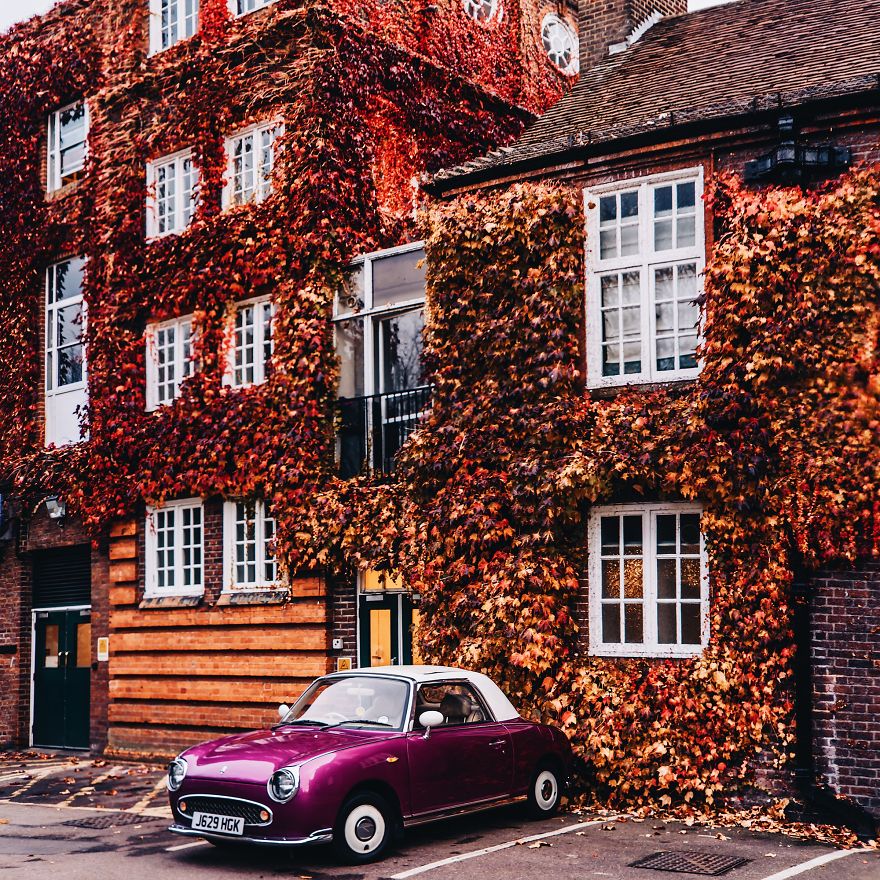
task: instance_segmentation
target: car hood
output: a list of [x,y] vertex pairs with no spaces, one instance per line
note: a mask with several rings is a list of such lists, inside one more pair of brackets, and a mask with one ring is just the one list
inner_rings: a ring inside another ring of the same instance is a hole
[[390,738],[388,733],[342,728],[325,731],[303,726],[261,730],[223,737],[188,749],[183,755],[188,765],[187,777],[222,781],[255,782],[263,784],[275,770],[333,752]]

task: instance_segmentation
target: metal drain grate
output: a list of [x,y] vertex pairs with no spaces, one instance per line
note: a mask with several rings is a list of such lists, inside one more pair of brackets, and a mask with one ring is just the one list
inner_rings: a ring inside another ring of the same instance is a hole
[[655,853],[633,863],[629,866],[667,872],[696,874],[708,876],[719,876],[727,873],[748,863],[750,859],[713,853],[690,851],[669,852],[665,851]]
[[113,812],[105,814],[92,816],[66,821],[62,825],[93,829],[104,829],[116,826],[143,824],[153,821],[157,821],[156,817],[144,816],[132,813],[120,812]]

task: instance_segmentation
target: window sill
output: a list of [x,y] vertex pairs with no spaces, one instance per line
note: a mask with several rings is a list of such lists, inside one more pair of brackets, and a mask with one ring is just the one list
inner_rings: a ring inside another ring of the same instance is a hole
[[194,595],[166,595],[162,596],[156,595],[145,595],[139,605],[139,609],[154,609],[194,607],[200,604],[203,598],[202,593]]
[[221,593],[215,605],[217,607],[230,606],[265,605],[282,604],[288,601],[290,597],[290,591],[284,587],[283,589],[228,590]]
[[654,661],[683,660],[693,659],[702,655],[705,650],[705,646],[688,646],[687,649],[666,647],[666,648],[633,649],[626,647],[610,646],[593,648],[587,650],[587,656],[595,658],[607,659],[628,660],[636,659]]
[[613,385],[587,387],[587,392],[592,399],[597,400],[612,399],[624,392],[635,390],[650,392],[668,390],[676,390],[687,391],[696,385],[697,380],[694,376],[680,379],[657,382],[648,382],[636,381]]

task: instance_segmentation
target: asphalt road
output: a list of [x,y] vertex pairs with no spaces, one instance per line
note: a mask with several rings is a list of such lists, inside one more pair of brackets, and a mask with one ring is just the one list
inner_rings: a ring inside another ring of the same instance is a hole
[[158,877],[213,880],[276,877],[348,880],[376,880],[380,878],[446,880],[540,877],[567,880],[603,877],[618,880],[646,880],[699,875],[632,867],[633,862],[658,852],[709,854],[748,860],[723,876],[737,880],[786,880],[790,877],[879,880],[880,852],[839,850],[778,835],[682,826],[669,823],[565,815],[543,822],[526,822],[518,809],[508,808],[411,830],[403,843],[379,864],[355,868],[337,865],[331,848],[319,847],[288,852],[250,848],[219,848],[169,834],[161,775],[155,768],[111,765],[82,761],[72,766],[61,761],[53,767],[48,763],[11,768],[0,763],[0,873],[0,877],[63,880],[154,880]]

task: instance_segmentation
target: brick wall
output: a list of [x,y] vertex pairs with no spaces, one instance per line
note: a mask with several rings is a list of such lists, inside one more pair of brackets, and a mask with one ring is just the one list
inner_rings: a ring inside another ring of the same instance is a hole
[[332,580],[330,588],[332,623],[332,639],[342,639],[343,648],[333,652],[334,658],[350,658],[353,667],[357,667],[359,663],[357,649],[358,601],[356,581],[354,577],[350,578],[337,577]]
[[816,767],[821,777],[838,794],[850,797],[880,820],[880,563],[869,563],[854,571],[823,572],[813,580],[811,617],[813,646],[814,740]]
[[578,15],[581,59],[581,69],[586,70],[608,57],[608,47],[624,40],[631,31],[656,11],[668,16],[682,14],[687,11],[687,0],[580,0]]
[[[33,554],[41,550],[89,543],[89,538],[81,524],[71,518],[53,522],[46,514],[45,507],[41,505],[35,514],[21,525],[18,540],[0,546],[0,645],[13,649],[14,653],[0,653],[0,746],[26,746],[30,743],[32,635],[31,575]],[[92,659],[97,658],[97,639],[108,633],[107,582],[107,555],[96,545],[91,551],[92,573]],[[90,739],[93,750],[103,750],[107,734],[107,701],[108,671],[106,663],[98,663],[91,673],[90,690],[91,708]]]

